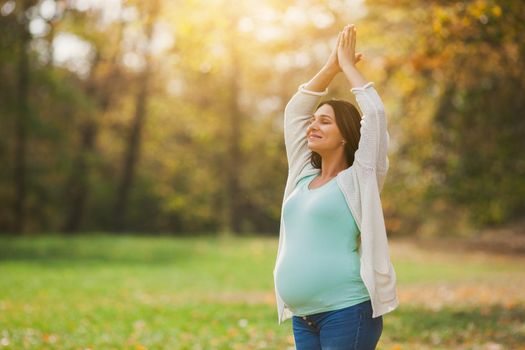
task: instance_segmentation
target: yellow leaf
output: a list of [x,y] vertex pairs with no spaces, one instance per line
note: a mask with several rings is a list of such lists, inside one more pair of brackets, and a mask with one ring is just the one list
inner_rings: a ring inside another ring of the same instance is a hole
[[492,7],[492,12],[494,16],[499,17],[501,16],[502,12],[502,10],[500,6],[496,5],[497,6]]

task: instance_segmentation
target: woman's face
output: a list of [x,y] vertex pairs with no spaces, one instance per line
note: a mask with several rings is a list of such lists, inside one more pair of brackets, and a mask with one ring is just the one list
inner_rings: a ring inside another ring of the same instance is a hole
[[334,110],[329,104],[325,104],[319,107],[310,120],[310,122],[306,133],[309,149],[323,155],[328,151],[332,151],[340,147],[341,147],[343,138],[336,123]]

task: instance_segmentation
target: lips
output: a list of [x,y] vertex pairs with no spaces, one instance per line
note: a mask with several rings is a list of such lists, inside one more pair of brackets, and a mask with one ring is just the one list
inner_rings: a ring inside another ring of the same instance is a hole
[[311,134],[310,133],[309,138],[323,138],[319,135],[315,134]]

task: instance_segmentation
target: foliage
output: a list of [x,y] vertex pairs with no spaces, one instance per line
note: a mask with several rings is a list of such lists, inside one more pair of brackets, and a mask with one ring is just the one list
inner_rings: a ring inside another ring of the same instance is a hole
[[[65,230],[70,219],[79,224],[74,230],[112,229],[116,199],[141,84],[146,57],[151,57],[151,76],[140,148],[137,154],[137,170],[125,216],[125,228],[137,231],[168,231],[177,233],[228,230],[233,209],[243,232],[277,232],[287,167],[282,136],[282,109],[299,84],[308,80],[324,62],[339,30],[346,23],[358,24],[358,48],[365,56],[360,65],[366,77],[374,83],[385,103],[391,136],[390,171],[382,197],[388,234],[459,234],[474,225],[500,224],[524,216],[525,161],[520,151],[525,147],[524,88],[524,4],[520,1],[471,0],[467,1],[378,1],[358,2],[272,1],[236,4],[226,1],[161,1],[150,48],[145,31],[150,2],[129,1],[112,10],[90,2],[30,1],[25,23],[19,2],[5,1],[1,3],[0,82],[0,231],[13,230],[13,203],[19,194],[15,189],[15,127],[18,114],[20,43],[24,33],[32,33],[27,50],[30,56],[26,159],[26,231]],[[338,78],[330,88],[330,97],[353,99],[344,80]],[[52,17],[44,8],[56,4]]]

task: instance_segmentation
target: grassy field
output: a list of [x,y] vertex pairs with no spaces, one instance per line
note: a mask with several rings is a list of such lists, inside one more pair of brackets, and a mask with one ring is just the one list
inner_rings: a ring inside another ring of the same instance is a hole
[[[0,237],[0,349],[291,349],[295,349],[290,319],[279,327],[274,297],[272,272],[277,246],[277,238],[212,238],[206,237],[186,238],[96,235],[63,238],[51,235],[36,237]],[[449,251],[423,249],[407,241],[390,240],[391,255],[398,277],[398,292],[401,304],[396,310],[384,316],[384,329],[377,349],[525,349],[525,257],[454,250]]]

